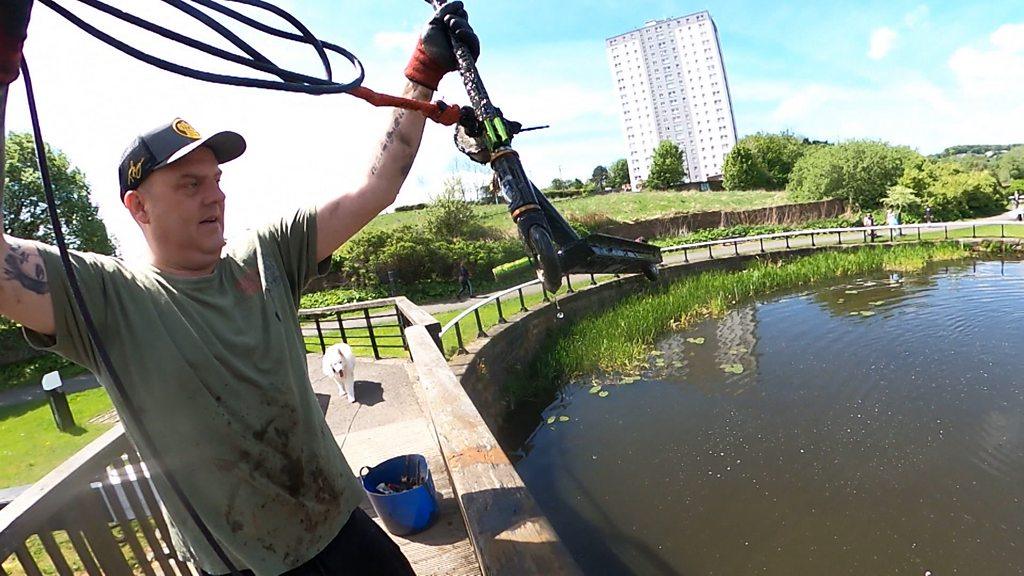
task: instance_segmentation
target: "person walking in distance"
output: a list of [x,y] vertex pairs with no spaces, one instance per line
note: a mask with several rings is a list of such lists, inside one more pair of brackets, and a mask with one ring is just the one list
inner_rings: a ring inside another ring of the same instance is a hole
[[470,279],[470,273],[464,260],[462,260],[459,265],[458,278],[460,289],[457,295],[457,299],[461,300],[464,293],[468,293],[470,298],[475,297]]

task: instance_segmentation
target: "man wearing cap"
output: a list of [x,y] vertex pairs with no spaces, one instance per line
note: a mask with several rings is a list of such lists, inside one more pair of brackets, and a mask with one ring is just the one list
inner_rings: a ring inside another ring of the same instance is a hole
[[[233,131],[205,138],[181,118],[139,137],[126,151],[119,169],[122,202],[141,228],[153,255],[149,266],[131,267],[116,258],[73,252],[72,263],[103,340],[139,413],[124,412],[124,399],[107,386],[130,437],[145,427],[168,468],[233,565],[249,574],[413,574],[397,546],[358,508],[363,492],[324,421],[308,379],[304,344],[296,313],[302,289],[309,280],[324,272],[334,251],[395,199],[418,150],[425,118],[397,110],[362,187],[313,209],[301,211],[227,247],[224,238],[225,196],[220,187],[221,166],[245,152],[245,140]],[[0,314],[20,323],[33,346],[56,352],[92,370],[105,385],[110,381],[75,306],[56,249],[37,242],[4,236],[0,238]],[[457,67],[448,40],[448,26],[478,53],[479,45],[460,2],[452,2],[431,21],[407,69],[406,97],[428,100],[443,75]],[[16,79],[32,0],[0,1],[0,134],[2,130],[8,85]],[[153,476],[169,513],[203,572],[214,575],[229,572],[158,474]]]

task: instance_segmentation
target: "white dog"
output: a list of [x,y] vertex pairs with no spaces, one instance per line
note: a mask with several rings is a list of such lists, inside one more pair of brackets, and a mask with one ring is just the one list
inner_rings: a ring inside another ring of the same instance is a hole
[[338,384],[339,392],[342,397],[347,396],[350,402],[355,403],[355,383],[354,378],[355,358],[350,346],[340,342],[327,348],[322,360],[322,370],[323,374],[330,377]]

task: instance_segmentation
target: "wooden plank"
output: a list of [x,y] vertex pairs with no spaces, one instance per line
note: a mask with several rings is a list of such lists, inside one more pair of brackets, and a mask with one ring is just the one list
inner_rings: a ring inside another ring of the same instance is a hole
[[89,492],[89,484],[98,472],[103,469],[113,456],[122,452],[128,444],[121,425],[115,425],[112,429],[102,435],[27,489],[0,511],[0,557],[7,557],[23,542],[27,535],[35,533],[48,523],[49,519],[68,507],[73,507],[78,498]]
[[472,541],[477,551],[483,573],[489,576],[531,574],[581,574],[580,570],[543,514],[450,368],[425,327],[415,326],[408,329],[407,335],[422,390],[421,399],[427,408]]
[[0,576],[9,576],[5,569],[3,567],[2,562],[6,560],[0,558]]
[[[123,536],[143,573],[147,576],[156,576],[149,561],[148,555],[139,542],[131,521],[128,517],[114,485],[103,481],[101,489],[106,496],[108,503],[117,523],[122,528]],[[120,485],[123,490],[127,486],[126,492],[131,489],[131,482],[125,483],[128,475],[123,475],[123,468],[117,472],[122,481]],[[137,510],[136,515],[142,511]]]
[[[159,499],[150,480],[146,477],[144,481],[140,480],[137,484],[150,511],[158,533],[157,536],[163,546],[162,550],[166,551],[180,574],[193,574],[192,569],[188,564],[177,557],[177,552],[174,548],[170,530],[163,513],[163,507],[159,504]],[[144,476],[145,472],[141,459],[135,450],[128,450],[126,454],[134,469]]]
[[[148,483],[148,479],[144,475],[141,467],[132,465],[136,477],[135,481],[130,483],[124,491],[131,507],[135,512],[136,519],[139,523],[141,530],[151,552],[165,574],[175,574],[163,544],[154,531],[151,517],[143,517],[145,507],[139,497],[136,487]],[[158,507],[148,506],[151,515],[159,515],[160,511]]]
[[102,576],[102,573],[88,545],[79,531],[74,529],[69,529],[67,532],[73,547],[89,576]]
[[18,560],[27,576],[42,576],[42,573],[35,561],[23,543],[16,548],[14,552]]
[[106,576],[128,576],[132,574],[130,567],[120,548],[114,538],[110,530],[108,513],[98,494],[93,493],[81,499],[78,506],[80,513],[82,531],[100,567]]
[[74,576],[74,572],[71,569],[55,540],[52,533],[43,531],[38,534],[44,549],[48,555],[58,574],[62,576]]

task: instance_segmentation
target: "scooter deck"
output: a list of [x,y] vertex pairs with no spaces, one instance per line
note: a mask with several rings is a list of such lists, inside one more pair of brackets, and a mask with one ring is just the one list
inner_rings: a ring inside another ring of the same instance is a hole
[[560,256],[563,273],[641,273],[663,261],[660,247],[604,234],[591,234],[585,238],[565,244],[560,251]]

